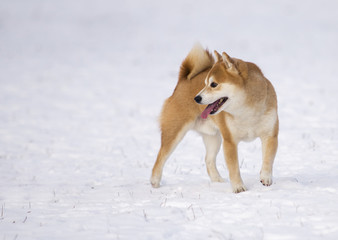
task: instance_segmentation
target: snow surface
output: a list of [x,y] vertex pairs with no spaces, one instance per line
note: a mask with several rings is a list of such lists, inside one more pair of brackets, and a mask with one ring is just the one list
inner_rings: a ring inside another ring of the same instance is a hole
[[[106,0],[88,1],[0,0],[0,239],[264,239],[338,239],[338,81],[336,76],[338,49],[338,1],[312,1],[252,1],[248,0],[232,1],[217,0],[213,1],[110,1]],[[163,102],[172,92],[176,84],[179,65],[197,40],[211,50],[226,51],[232,56],[257,63],[274,85],[278,94],[280,123],[280,142],[274,170],[274,185],[265,188],[259,181],[261,150],[259,141],[240,144],[239,153],[242,176],[249,191],[233,195],[228,179],[223,155],[219,154],[217,164],[226,183],[210,183],[206,172],[202,139],[195,133],[189,133],[166,164],[161,189],[152,189],[149,183],[150,174],[159,148],[160,136],[157,120]]]

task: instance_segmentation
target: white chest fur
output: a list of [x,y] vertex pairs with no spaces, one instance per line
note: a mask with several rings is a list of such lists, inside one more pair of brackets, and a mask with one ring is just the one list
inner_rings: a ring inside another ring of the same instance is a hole
[[230,131],[233,137],[236,142],[245,141],[251,141],[258,137],[261,137],[267,135],[272,132],[277,119],[277,114],[275,110],[268,112],[264,114],[250,113],[244,114],[239,117],[231,117],[227,118],[227,124]]
[[214,135],[219,131],[218,128],[213,121],[209,118],[205,120],[204,120],[199,117],[196,121],[194,126],[193,129],[200,133],[210,135]]

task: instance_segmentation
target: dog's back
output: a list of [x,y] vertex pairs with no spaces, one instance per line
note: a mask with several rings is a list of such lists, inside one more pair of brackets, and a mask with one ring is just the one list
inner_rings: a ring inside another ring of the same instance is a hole
[[208,50],[205,50],[200,44],[196,44],[189,53],[182,63],[180,67],[178,82],[172,96],[167,99],[163,106],[160,121],[162,132],[168,121],[171,122],[173,121],[177,124],[194,121],[201,112],[200,106],[197,105],[194,101],[194,97],[204,85],[206,76],[208,72],[214,64],[214,59]]

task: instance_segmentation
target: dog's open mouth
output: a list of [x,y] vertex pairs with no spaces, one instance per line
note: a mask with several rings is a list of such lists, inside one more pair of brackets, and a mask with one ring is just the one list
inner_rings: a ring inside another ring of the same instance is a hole
[[228,99],[228,97],[224,97],[222,98],[221,98],[214,102],[208,105],[202,113],[201,116],[202,119],[206,119],[210,113],[211,115],[216,113],[219,109]]

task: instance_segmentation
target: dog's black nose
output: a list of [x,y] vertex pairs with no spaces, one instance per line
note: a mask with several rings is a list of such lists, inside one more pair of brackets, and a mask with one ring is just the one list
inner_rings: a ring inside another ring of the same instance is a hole
[[198,95],[199,96],[197,96],[193,99],[198,103],[200,103],[202,99],[202,97]]

